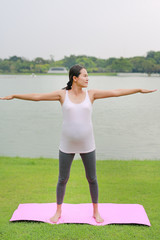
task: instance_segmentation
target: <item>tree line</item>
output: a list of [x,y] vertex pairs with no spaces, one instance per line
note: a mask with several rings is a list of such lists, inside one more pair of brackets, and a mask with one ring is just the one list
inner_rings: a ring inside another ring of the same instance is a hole
[[69,70],[70,67],[76,64],[82,65],[86,68],[89,73],[105,73],[103,72],[112,73],[117,73],[121,72],[126,73],[149,73],[147,74],[156,73],[160,73],[160,51],[154,52],[156,51],[148,51],[145,57],[141,56],[138,56],[130,58],[116,58],[102,59],[90,56],[83,55],[75,56],[76,55],[65,56],[62,60],[54,61],[53,57],[50,59],[46,60],[40,57],[35,58],[35,59],[30,61],[23,57],[13,56],[6,59],[0,59],[0,74],[4,74],[8,73],[12,74],[19,73],[47,73],[50,67],[65,67]]

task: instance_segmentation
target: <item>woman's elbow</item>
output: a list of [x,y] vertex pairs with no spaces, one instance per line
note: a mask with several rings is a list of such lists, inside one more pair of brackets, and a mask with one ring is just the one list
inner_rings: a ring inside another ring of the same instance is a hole
[[40,101],[41,99],[41,98],[40,94],[34,94],[33,99],[33,101]]
[[113,90],[110,92],[110,96],[108,97],[118,97],[119,96],[119,92],[117,90]]
[[117,97],[121,96],[121,89],[116,89],[115,91],[114,89],[112,93],[113,97]]

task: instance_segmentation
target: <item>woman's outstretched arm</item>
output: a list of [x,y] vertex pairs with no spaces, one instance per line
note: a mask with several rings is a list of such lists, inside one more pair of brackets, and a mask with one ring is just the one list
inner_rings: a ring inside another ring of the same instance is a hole
[[91,92],[92,97],[93,95],[93,100],[104,98],[112,97],[116,97],[128,95],[138,93],[151,93],[157,91],[157,89],[152,90],[142,89],[117,89],[113,90],[90,90]]
[[0,97],[1,100],[11,100],[16,98],[17,99],[25,100],[38,101],[57,101],[55,100],[59,101],[61,100],[62,92],[64,90],[57,90],[59,91],[55,91],[50,93],[39,93],[23,94],[15,94],[4,97]]

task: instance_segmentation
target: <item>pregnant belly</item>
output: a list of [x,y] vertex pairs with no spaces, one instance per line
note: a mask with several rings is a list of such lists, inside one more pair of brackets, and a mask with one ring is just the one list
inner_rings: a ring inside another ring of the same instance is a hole
[[92,125],[87,126],[83,125],[83,126],[79,124],[75,124],[73,125],[66,127],[68,126],[63,126],[63,133],[65,137],[68,141],[72,141],[75,142],[80,141],[80,142],[84,140],[91,134],[92,134]]

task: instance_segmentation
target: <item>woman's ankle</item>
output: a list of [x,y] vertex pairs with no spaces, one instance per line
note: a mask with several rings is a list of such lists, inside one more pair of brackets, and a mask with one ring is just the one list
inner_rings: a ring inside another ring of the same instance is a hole
[[63,212],[62,211],[62,204],[57,204],[57,208],[56,212],[59,213]]
[[99,212],[98,209],[98,203],[93,203],[93,214],[97,214]]

